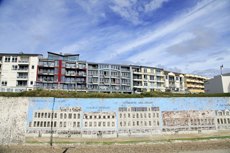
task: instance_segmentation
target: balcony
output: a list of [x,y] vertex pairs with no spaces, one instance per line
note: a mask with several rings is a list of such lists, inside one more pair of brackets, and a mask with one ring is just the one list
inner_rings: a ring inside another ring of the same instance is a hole
[[128,79],[127,76],[121,76],[122,79]]
[[136,81],[142,81],[142,78],[140,77],[133,77],[133,80]]
[[89,69],[97,70],[99,68],[97,67],[88,66],[88,70]]
[[110,89],[108,85],[108,87],[104,86],[101,86],[100,85],[99,90],[109,90]]
[[164,73],[162,72],[156,72],[156,75],[159,76],[164,76]]
[[130,69],[126,68],[121,68],[121,71],[130,71]]
[[29,61],[18,61],[18,65],[28,65],[29,63]]
[[98,87],[88,87],[88,90],[96,90],[94,91],[98,90]]
[[65,83],[68,84],[74,84],[75,82],[75,80],[65,80]]
[[120,87],[116,86],[117,87],[112,87],[111,90],[120,90]]
[[128,84],[125,82],[123,82],[120,84],[126,86]]
[[92,84],[98,84],[98,81],[93,81]]
[[157,79],[157,82],[165,82],[165,79]]
[[80,69],[85,69],[87,67],[79,65],[75,68]]
[[77,82],[76,80],[77,84],[85,84],[85,81],[83,81],[77,80]]
[[27,87],[27,84],[18,84],[20,85],[16,85],[16,87]]
[[[109,78],[110,77],[109,75],[104,75],[104,78]],[[112,76],[111,77],[112,77]]]
[[27,80],[29,78],[26,76],[19,76],[18,75],[17,80]]
[[86,87],[80,87],[82,88],[77,88],[77,91],[86,91]]
[[169,79],[169,82],[175,82],[175,80],[173,79]]
[[107,85],[111,84],[108,82],[102,82],[102,84]]
[[18,72],[28,72],[28,68],[20,68],[19,67]]
[[156,80],[147,80],[151,82],[156,82]]
[[111,81],[111,85],[120,85],[120,83],[112,82]]
[[133,70],[133,74],[142,74],[142,71],[138,70]]
[[98,74],[93,74],[92,77],[98,77]]

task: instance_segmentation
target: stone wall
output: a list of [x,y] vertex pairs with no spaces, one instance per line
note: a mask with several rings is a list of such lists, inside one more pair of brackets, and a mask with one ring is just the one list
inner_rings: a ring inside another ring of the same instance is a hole
[[28,110],[29,102],[29,98],[21,97],[14,98],[10,97],[0,97],[0,145],[16,145],[23,144],[25,139],[25,134],[27,124]]

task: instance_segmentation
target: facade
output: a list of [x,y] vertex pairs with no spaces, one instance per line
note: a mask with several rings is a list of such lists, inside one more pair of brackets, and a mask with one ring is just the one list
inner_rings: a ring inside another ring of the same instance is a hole
[[161,126],[160,115],[160,111],[159,107],[151,107],[150,105],[146,107],[130,107],[132,106],[124,107],[119,107],[118,110],[118,126],[119,132],[118,130],[119,135],[129,135],[127,136],[136,135],[142,135],[151,133],[154,131],[160,130]]
[[55,110],[53,111],[49,109],[35,110],[33,112],[33,119],[29,121],[29,127],[28,125],[27,135],[35,135],[44,136],[42,137],[50,136],[51,126],[53,127],[54,133],[57,137],[58,134],[61,134],[80,133],[81,129],[82,108],[80,107],[60,107],[59,110]]
[[42,58],[42,54],[23,54],[22,52],[18,54],[0,53],[0,77],[1,85],[0,83],[1,92],[19,92],[24,91],[33,90],[33,87],[35,84],[37,72],[37,67],[39,59]]
[[173,72],[165,71],[164,70],[165,76],[165,87],[166,91],[177,92],[183,92],[185,91],[184,80],[184,76],[182,74]]
[[195,130],[193,131],[202,130],[200,129],[206,130],[215,129],[215,123],[214,116],[214,112],[210,110],[191,110],[189,111],[162,111],[162,121],[163,131],[167,132],[168,131],[186,131]]
[[204,81],[210,79],[210,78],[205,77],[196,75],[188,74],[184,74],[184,79],[185,89],[189,91],[190,92],[194,93],[198,93],[202,92],[202,93],[206,92],[204,90]]
[[110,64],[100,63],[87,63],[87,91],[90,92],[102,92],[111,93],[115,92],[126,93],[132,94],[132,75],[131,70],[132,70],[131,66],[123,65]]
[[117,130],[117,117],[116,112],[112,111],[103,111],[101,112],[83,112],[83,124],[82,133],[82,137],[117,137],[116,128]]
[[151,67],[139,66],[132,65],[132,73],[133,79],[132,84],[133,82],[133,87],[134,93],[140,93],[144,91],[148,92],[151,91],[165,91],[165,77],[163,69]]
[[214,76],[214,78],[207,80],[204,81],[205,91],[205,93],[229,93],[230,91],[230,73],[225,74],[216,76]]
[[36,79],[37,84],[36,88],[50,89],[50,90],[54,89],[58,89],[62,90],[71,91],[86,92],[86,75],[87,71],[86,66],[86,61],[79,60],[79,54],[69,55],[70,54],[65,54],[65,55],[48,52],[48,58],[44,58],[39,60],[37,76],[37,81]]
[[216,118],[217,128],[221,129],[222,128],[230,128],[230,111],[228,110],[216,110],[215,112],[216,114]]

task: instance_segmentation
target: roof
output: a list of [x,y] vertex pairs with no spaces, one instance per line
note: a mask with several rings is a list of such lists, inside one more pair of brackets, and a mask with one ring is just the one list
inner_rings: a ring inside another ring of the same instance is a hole
[[0,53],[0,55],[9,55],[22,56],[43,56],[43,54],[27,54],[21,53],[23,54],[17,53]]
[[46,53],[56,55],[64,57],[71,56],[79,56],[81,54],[70,54],[64,55],[58,54],[56,53],[48,52]]

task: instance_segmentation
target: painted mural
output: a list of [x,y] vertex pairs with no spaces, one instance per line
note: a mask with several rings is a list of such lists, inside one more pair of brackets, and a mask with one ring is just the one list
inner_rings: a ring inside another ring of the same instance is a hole
[[221,129],[230,129],[230,98],[222,98],[151,98],[115,99],[78,99],[70,98],[66,99],[62,98],[31,98],[30,101],[26,133],[26,137],[51,137],[51,133],[53,137],[67,137],[72,138],[77,137],[94,138],[143,136],[168,134],[199,133],[210,131],[209,132]]

